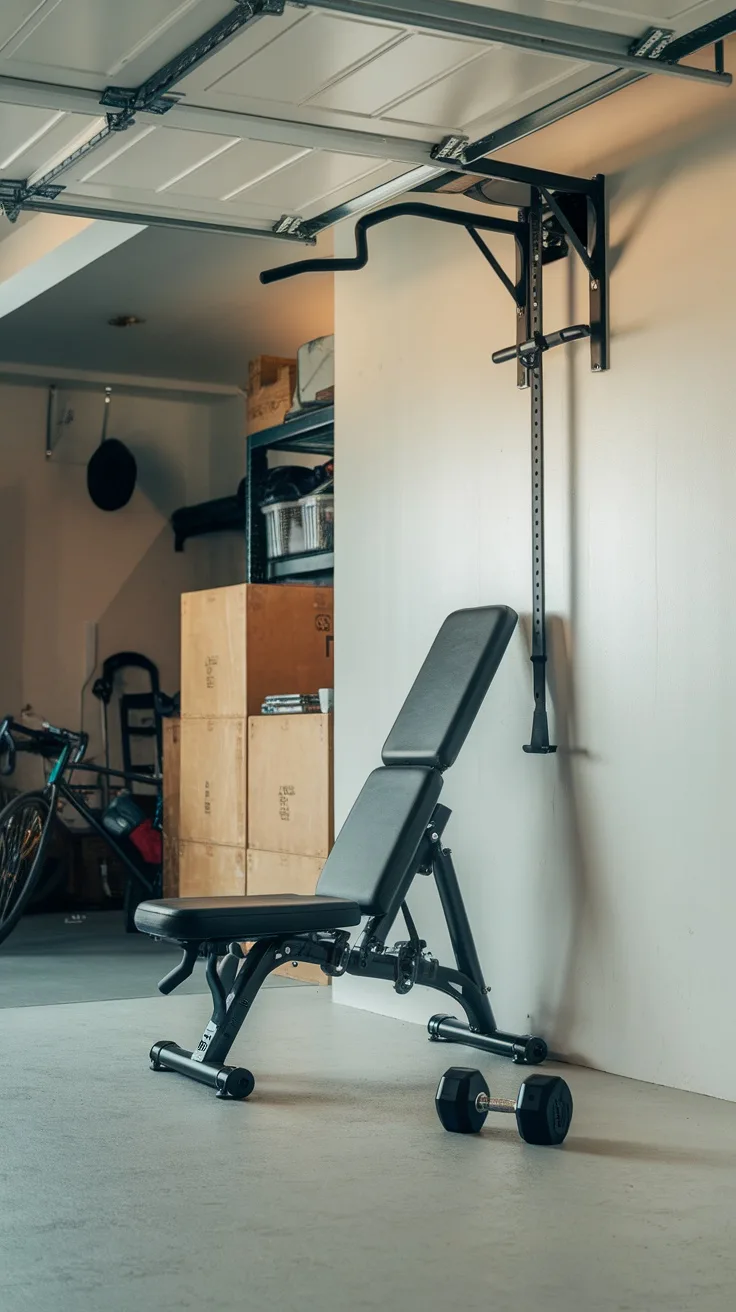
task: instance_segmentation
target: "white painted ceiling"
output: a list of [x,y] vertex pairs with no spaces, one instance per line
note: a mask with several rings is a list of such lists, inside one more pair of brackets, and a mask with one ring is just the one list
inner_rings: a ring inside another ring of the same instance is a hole
[[[292,356],[303,342],[333,330],[332,275],[316,274],[263,288],[258,280],[259,270],[294,258],[294,248],[258,239],[163,230],[151,227],[0,320],[0,361],[5,367],[14,363],[105,374],[180,379],[193,383],[218,383],[245,386],[249,360],[261,353]],[[108,319],[119,314],[135,314],[147,322],[124,330],[108,326]],[[317,248],[320,254],[332,254],[332,233],[324,233]]]
[[[309,217],[408,170],[395,156],[397,138],[430,144],[457,130],[476,138],[602,74],[602,66],[427,32],[403,25],[288,5],[283,15],[260,17],[175,87],[182,103],[165,116],[140,115],[134,127],[114,135],[94,153],[63,174],[66,201],[269,228],[284,212]],[[1,0],[0,21],[0,178],[25,179],[46,171],[103,123],[96,97],[107,84],[135,87],[234,7],[233,0]],[[657,22],[684,32],[729,9],[731,0],[611,0],[606,4],[569,0],[493,0],[494,6],[636,37]],[[387,138],[381,154],[296,144],[285,123],[354,130]],[[253,139],[245,114],[272,120],[271,140]],[[25,87],[10,86],[1,79],[23,79]],[[52,86],[67,88],[67,95],[53,94]],[[209,112],[200,121],[195,106]]]

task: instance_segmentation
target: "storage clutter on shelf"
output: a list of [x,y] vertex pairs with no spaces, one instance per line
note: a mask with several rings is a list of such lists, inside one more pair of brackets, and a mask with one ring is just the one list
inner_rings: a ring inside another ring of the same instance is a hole
[[330,551],[333,547],[334,509],[334,466],[331,460],[312,468],[292,465],[272,468],[268,473],[265,492],[260,504],[266,525],[266,550],[269,560],[311,551]]

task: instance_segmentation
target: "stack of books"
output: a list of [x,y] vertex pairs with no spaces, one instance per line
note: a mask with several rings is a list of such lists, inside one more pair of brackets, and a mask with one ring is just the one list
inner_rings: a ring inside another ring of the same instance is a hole
[[318,694],[282,694],[267,696],[262,705],[262,714],[320,713],[320,700]]

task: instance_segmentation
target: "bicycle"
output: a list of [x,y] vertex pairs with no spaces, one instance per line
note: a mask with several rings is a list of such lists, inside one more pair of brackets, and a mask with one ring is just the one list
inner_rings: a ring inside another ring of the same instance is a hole
[[42,876],[44,857],[60,801],[65,800],[107,844],[126,869],[124,897],[125,928],[134,933],[133,913],[140,900],[161,895],[162,869],[160,862],[154,865],[144,861],[134,844],[122,837],[115,837],[103,823],[106,812],[92,810],[71,783],[72,776],[79,771],[91,772],[103,778],[155,785],[157,792],[157,815],[153,826],[160,829],[162,794],[160,774],[142,774],[116,770],[83,761],[89,739],[87,733],[75,733],[44,722],[42,730],[33,729],[8,717],[0,721],[0,774],[12,774],[18,750],[29,750],[55,757],[44,788],[25,792],[13,798],[0,812],[0,944],[11,933],[29,906]]

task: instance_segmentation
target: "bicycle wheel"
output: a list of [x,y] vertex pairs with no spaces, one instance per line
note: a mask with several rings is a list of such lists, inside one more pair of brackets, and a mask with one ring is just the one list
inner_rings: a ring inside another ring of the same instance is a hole
[[43,856],[53,817],[52,807],[47,797],[41,793],[27,793],[14,798],[0,813],[0,944],[11,933],[29,904],[43,868]]

